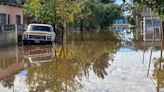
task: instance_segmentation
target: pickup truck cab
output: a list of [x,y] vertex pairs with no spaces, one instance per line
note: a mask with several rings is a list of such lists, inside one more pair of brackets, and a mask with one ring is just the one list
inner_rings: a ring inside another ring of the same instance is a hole
[[55,33],[53,29],[52,25],[44,24],[29,24],[27,29],[23,34],[23,38],[22,36],[23,40],[23,44],[36,43],[47,43],[48,42],[49,43],[54,42],[56,34]]

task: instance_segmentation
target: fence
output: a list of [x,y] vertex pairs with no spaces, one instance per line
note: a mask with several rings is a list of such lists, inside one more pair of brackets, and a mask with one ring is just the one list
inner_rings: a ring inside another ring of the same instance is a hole
[[27,25],[21,24],[19,25],[15,25],[16,27],[15,31],[16,29],[17,31],[17,38],[18,36],[17,41],[20,42],[22,41],[22,37],[23,33],[26,29],[27,27]]
[[1,25],[0,28],[0,47],[4,47],[18,43],[17,42],[17,33],[15,29],[15,25]]
[[22,35],[25,29],[25,25],[0,25],[0,47],[4,47],[12,45],[14,45],[18,42],[21,41],[22,37]]

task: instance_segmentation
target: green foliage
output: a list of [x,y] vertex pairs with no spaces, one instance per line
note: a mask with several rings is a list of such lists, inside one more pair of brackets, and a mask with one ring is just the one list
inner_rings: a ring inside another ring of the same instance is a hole
[[120,9],[117,5],[111,4],[106,4],[108,5],[104,5],[104,11],[102,15],[101,28],[105,28],[109,26],[111,26],[111,25],[115,19],[119,18],[120,16]]
[[15,1],[19,4],[23,4],[27,1],[25,0],[17,0]]
[[135,19],[133,17],[129,17],[128,15],[127,19],[128,23],[133,24],[131,25],[135,25]]
[[[110,2],[115,2],[112,0],[105,0],[102,4],[102,1],[100,0],[45,0],[41,2],[39,1],[41,0],[27,0],[24,11],[25,11],[25,14],[35,18],[35,20],[40,22],[43,23],[48,23],[53,24],[58,23],[62,23],[62,24],[74,22],[73,25],[73,26],[77,28],[78,27],[81,25],[85,27],[87,29],[94,29],[99,28],[104,29],[109,27],[113,22],[113,21],[121,16],[120,9],[120,7]],[[107,3],[103,3],[107,1],[110,1]]]
[[46,23],[44,22],[53,24],[56,23],[64,23],[62,24],[72,22],[74,18],[74,15],[79,12],[81,8],[80,8],[82,4],[85,1],[81,0],[73,0],[75,1],[71,0],[45,0],[41,2],[40,0],[27,0],[26,5],[25,3],[25,8],[24,10],[26,15],[33,16],[37,19],[34,20],[44,23]]
[[114,0],[100,0],[102,4],[103,3],[112,3],[116,1]]
[[[113,21],[121,16],[121,10],[119,6],[115,4],[111,3],[103,3],[99,0],[91,0],[87,2],[84,9],[82,9],[83,11],[82,10],[81,15],[83,15],[83,18],[81,19],[84,19],[84,26],[87,30],[94,29],[99,29],[97,28],[103,29],[108,28],[113,22]],[[79,23],[77,19],[76,23]]]

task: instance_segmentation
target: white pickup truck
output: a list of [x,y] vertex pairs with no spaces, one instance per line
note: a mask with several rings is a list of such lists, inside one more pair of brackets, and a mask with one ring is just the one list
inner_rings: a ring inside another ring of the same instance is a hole
[[27,29],[23,34],[23,38],[22,36],[23,42],[23,44],[36,43],[49,43],[54,42],[56,34],[55,33],[53,29],[52,25],[44,24],[29,24]]

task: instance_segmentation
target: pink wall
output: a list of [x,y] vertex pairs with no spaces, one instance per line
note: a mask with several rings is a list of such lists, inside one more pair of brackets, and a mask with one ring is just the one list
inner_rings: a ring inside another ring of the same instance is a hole
[[[0,5],[0,13],[5,13],[6,15],[6,19],[7,17],[6,21],[9,21],[8,20],[8,13],[10,16],[10,24],[16,24],[16,15],[20,15],[21,17],[21,24],[23,24],[23,8],[15,6],[4,5]],[[7,23],[9,22],[5,22]]]

